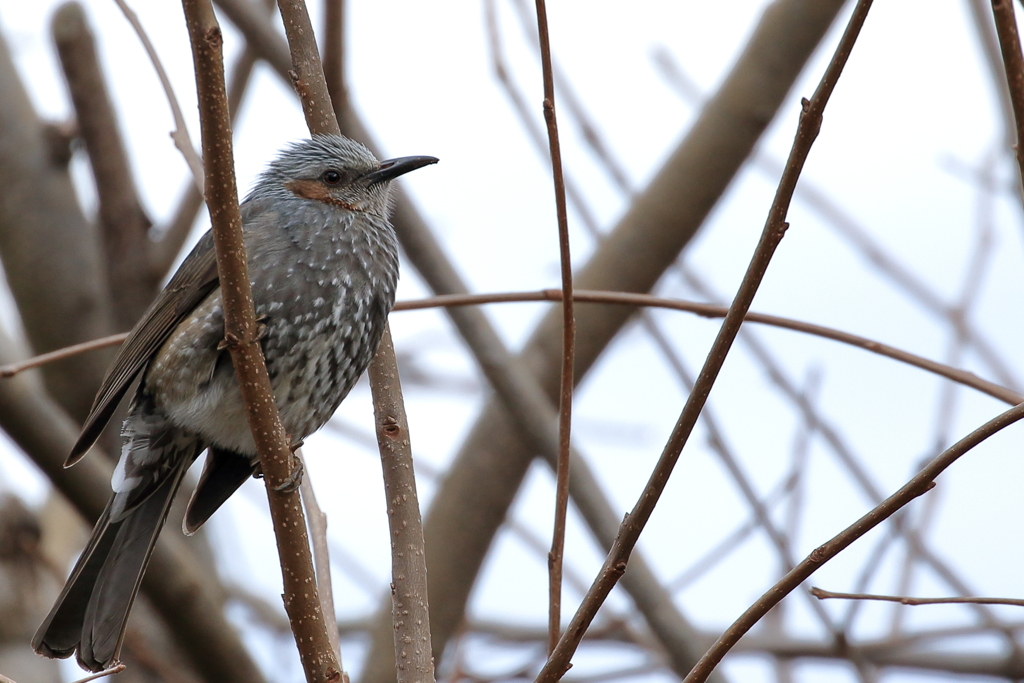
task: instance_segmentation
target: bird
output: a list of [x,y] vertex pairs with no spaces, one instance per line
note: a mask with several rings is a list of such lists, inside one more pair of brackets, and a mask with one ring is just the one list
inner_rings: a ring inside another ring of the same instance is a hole
[[[88,671],[102,671],[117,662],[132,604],[171,503],[190,466],[205,449],[208,456],[182,522],[184,533],[193,534],[248,477],[258,474],[259,461],[230,356],[224,345],[224,319],[212,235],[209,230],[197,243],[127,337],[108,370],[65,466],[73,465],[90,449],[135,381],[139,380],[121,430],[122,448],[111,482],[113,493],[56,602],[32,640],[34,651],[51,658],[66,658],[77,652],[78,664]],[[260,325],[260,342],[284,430],[295,445],[325,424],[366,369],[381,338],[394,301],[398,277],[398,239],[389,221],[391,180],[439,160],[429,156],[402,157],[379,162],[366,147],[341,135],[317,135],[287,146],[259,176],[240,207],[255,312]]]

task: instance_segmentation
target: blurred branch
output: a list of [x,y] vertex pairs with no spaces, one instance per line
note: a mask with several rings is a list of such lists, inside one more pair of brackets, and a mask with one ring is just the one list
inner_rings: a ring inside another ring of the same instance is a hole
[[123,330],[130,329],[146,309],[156,292],[157,280],[152,277],[145,256],[148,230],[151,224],[141,205],[96,50],[95,41],[81,4],[70,2],[61,6],[53,17],[52,32],[77,118],[81,138],[88,153],[98,197],[98,218],[104,245],[107,276],[117,328]]
[[114,0],[136,33],[152,64],[167,98],[175,124],[175,130],[171,132],[171,137],[176,147],[183,156],[192,174],[195,185],[200,194],[204,194],[204,173],[203,162],[197,153],[191,140],[179,105],[170,82],[157,53],[137,16],[124,0]]
[[[165,229],[160,232],[157,240],[149,243],[149,268],[156,279],[161,280],[172,266],[188,236],[204,203],[203,196],[193,183],[188,183],[171,220]],[[233,128],[250,81],[257,58],[254,52],[246,46],[236,61],[228,81],[227,92],[230,120]]]
[[811,587],[809,593],[820,600],[832,599],[863,600],[893,602],[904,605],[913,606],[944,604],[975,604],[1024,606],[1024,599],[978,597],[917,598],[904,596],[897,596],[857,593],[847,593],[827,591],[816,587]]
[[327,0],[324,4],[324,29],[323,62],[324,74],[330,95],[333,109],[336,114],[348,108],[348,96],[345,75],[344,43],[345,23],[345,5],[344,0]]
[[[105,274],[97,234],[86,221],[77,203],[66,164],[55,163],[44,127],[39,121],[18,76],[4,40],[0,37],[0,146],[0,258],[31,346],[40,353],[100,337],[113,332]],[[102,355],[49,365],[43,373],[49,392],[76,418],[83,419],[92,403],[94,392],[105,372],[108,358]]]

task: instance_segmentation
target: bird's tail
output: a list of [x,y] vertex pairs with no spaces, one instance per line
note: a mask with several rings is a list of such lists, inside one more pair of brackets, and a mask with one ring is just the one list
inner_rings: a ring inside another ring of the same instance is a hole
[[66,658],[76,651],[79,665],[94,672],[108,668],[119,656],[129,613],[172,501],[193,458],[181,458],[180,464],[147,498],[124,513],[115,521],[111,521],[112,498],[95,526],[91,539],[76,564],[59,598],[32,640],[34,650],[47,657]]

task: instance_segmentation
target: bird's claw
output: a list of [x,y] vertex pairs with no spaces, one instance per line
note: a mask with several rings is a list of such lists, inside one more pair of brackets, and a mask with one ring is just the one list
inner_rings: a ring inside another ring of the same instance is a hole
[[304,466],[301,459],[296,458],[294,467],[289,475],[284,482],[276,486],[272,487],[274,491],[281,493],[291,493],[298,489],[301,484],[304,473]]

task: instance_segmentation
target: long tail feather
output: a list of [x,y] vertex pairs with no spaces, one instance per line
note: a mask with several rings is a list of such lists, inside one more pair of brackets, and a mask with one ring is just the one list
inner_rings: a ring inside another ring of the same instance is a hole
[[141,503],[127,512],[116,522],[110,522],[110,503],[97,523],[90,541],[77,563],[61,595],[32,640],[33,649],[46,656],[64,658],[70,656],[77,648],[79,664],[90,671],[100,671],[112,664],[119,655],[129,613],[157,539],[166,519],[172,501],[193,458],[184,457],[173,475],[169,477]]

